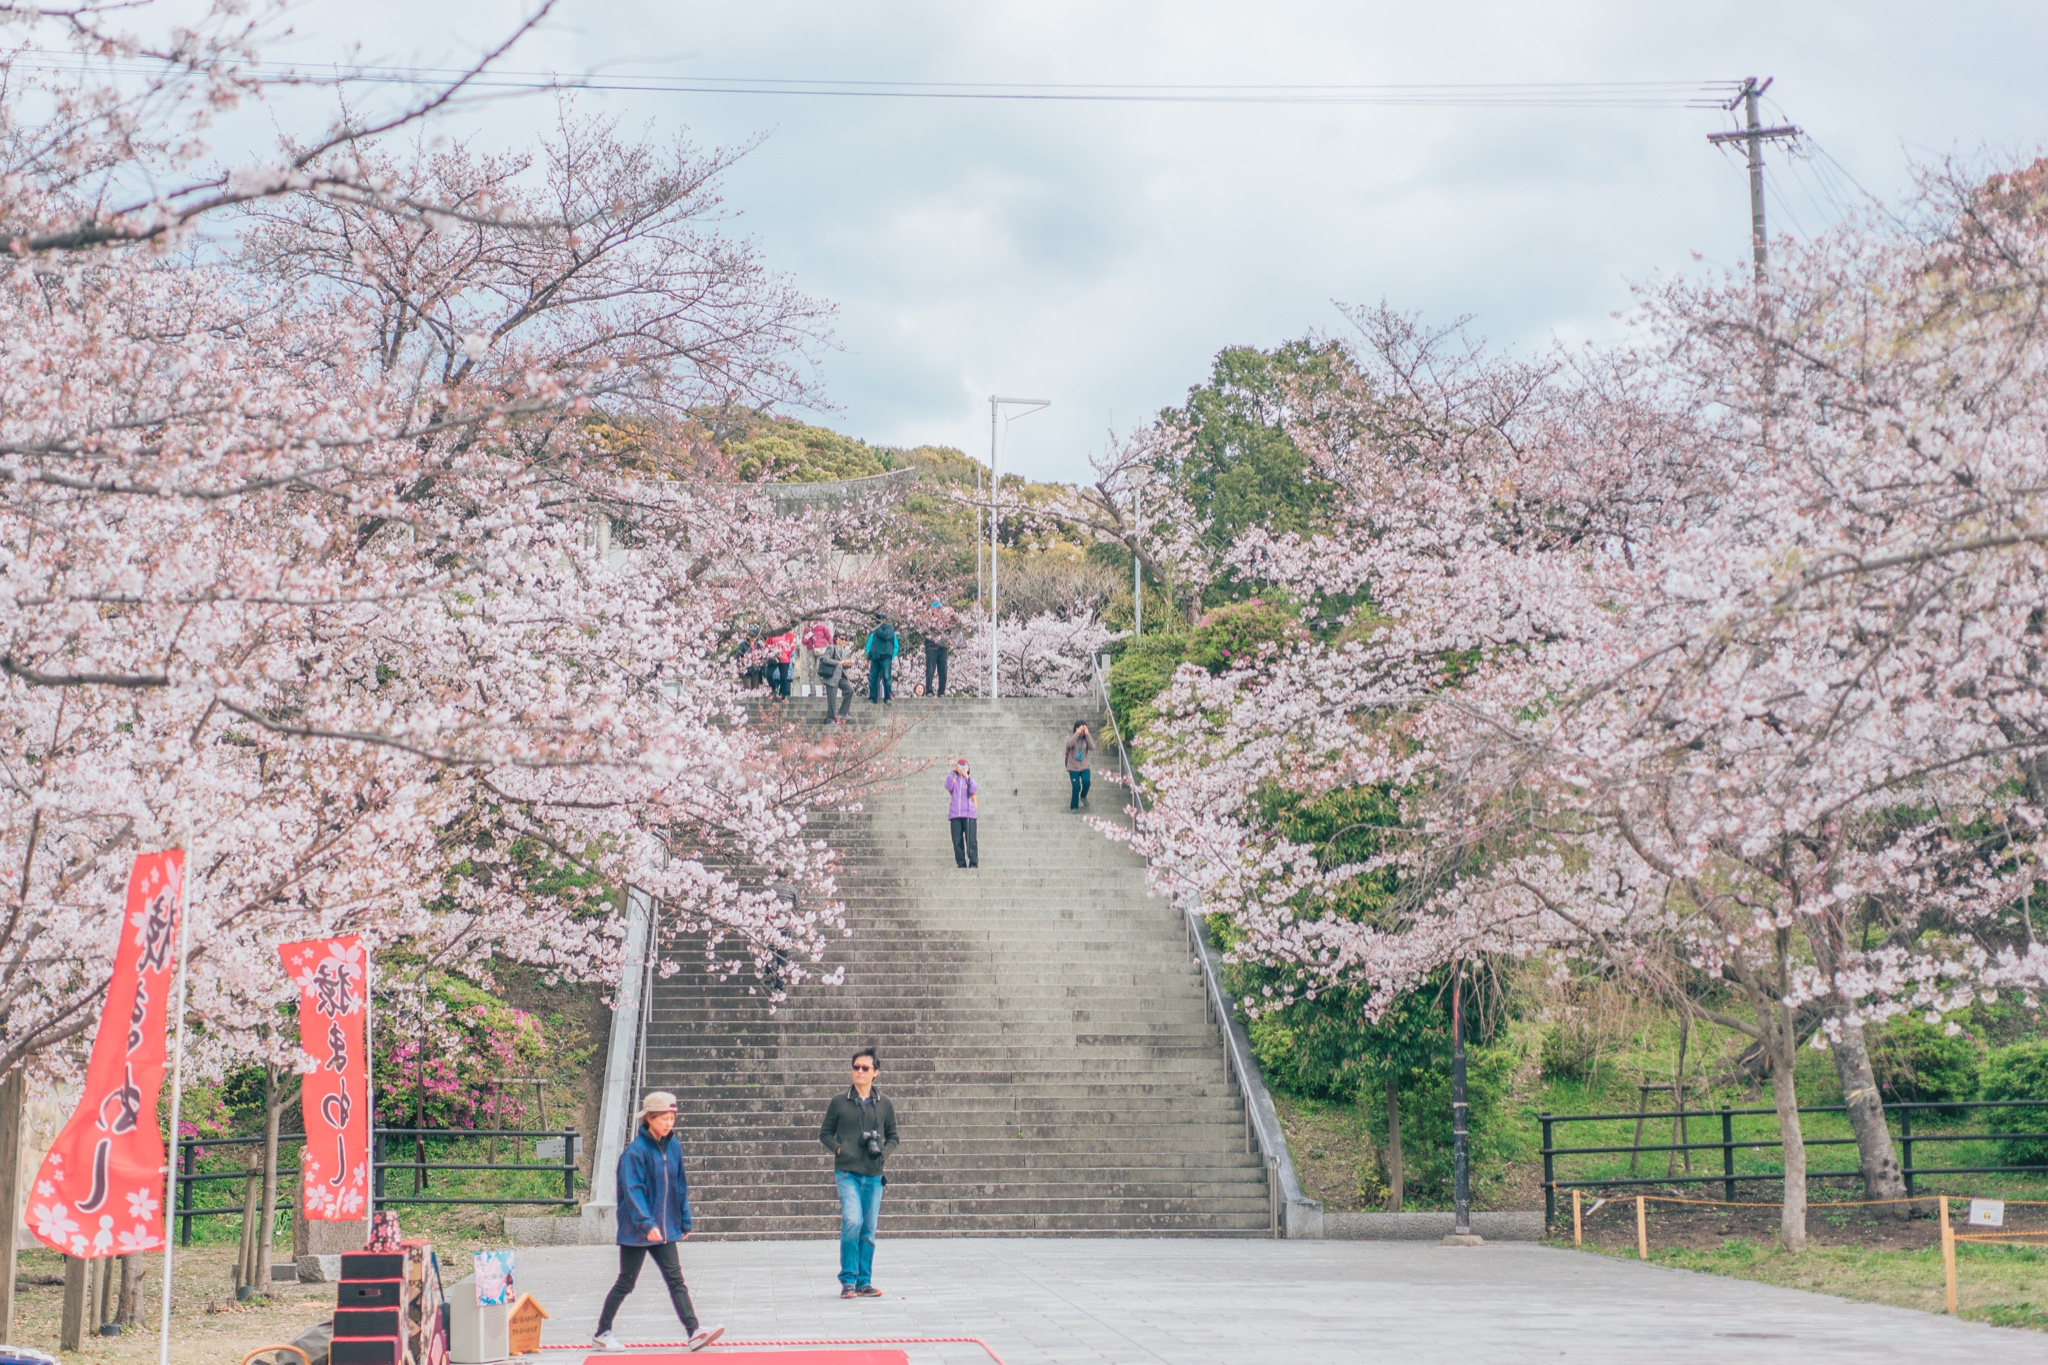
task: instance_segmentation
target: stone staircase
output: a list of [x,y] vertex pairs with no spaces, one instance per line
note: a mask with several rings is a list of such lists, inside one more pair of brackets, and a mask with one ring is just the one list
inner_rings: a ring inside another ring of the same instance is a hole
[[[826,965],[845,964],[843,986],[803,985],[775,1015],[740,982],[717,983],[695,965],[653,988],[647,1030],[645,1084],[677,1091],[699,1236],[761,1238],[834,1234],[837,1220],[830,1159],[816,1139],[826,1101],[847,1088],[849,1054],[867,1042],[881,1051],[881,1088],[896,1103],[902,1144],[890,1161],[883,1235],[1268,1235],[1272,1216],[1264,1163],[1247,1150],[1247,1124],[1177,911],[1145,894],[1139,861],[1067,812],[1068,784],[1059,758],[1067,731],[1093,707],[1076,701],[905,698],[886,710],[889,719],[914,721],[898,752],[934,761],[896,790],[813,827],[843,854],[842,889],[852,930]],[[952,754],[967,753],[981,785],[980,870],[954,868],[945,817],[944,772]],[[1121,810],[1120,790],[1097,783],[1096,813]],[[818,701],[794,700],[791,714],[808,720]],[[883,710],[855,702],[861,724]]]

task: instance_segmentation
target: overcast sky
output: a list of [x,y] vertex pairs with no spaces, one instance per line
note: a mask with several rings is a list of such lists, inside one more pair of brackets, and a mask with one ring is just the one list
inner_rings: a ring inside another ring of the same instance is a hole
[[[641,92],[582,96],[585,105],[717,144],[764,137],[727,180],[727,200],[771,264],[841,310],[823,373],[832,411],[804,416],[878,443],[948,443],[986,454],[990,392],[1051,398],[1052,409],[1015,424],[1004,466],[1042,477],[1079,477],[1112,422],[1124,430],[1181,399],[1219,349],[1345,328],[1332,302],[1386,302],[1443,321],[1470,313],[1481,333],[1508,347],[1609,332],[1633,281],[1744,260],[1748,193],[1739,165],[1704,141],[1728,116],[1690,109],[1500,109],[955,102]],[[1862,185],[1880,196],[1900,194],[1917,159],[2033,156],[2048,140],[2048,4],[1785,3],[1759,7],[1618,3],[1319,3],[1314,0],[941,3],[819,2],[704,5],[664,0],[560,0],[555,16],[503,63],[511,70],[839,80],[1211,84],[1721,80],[1774,75],[1772,115],[1798,123]],[[502,0],[312,0],[274,57],[457,64],[510,28],[522,9]],[[1857,192],[1825,162],[1773,157],[1773,229],[1815,230]],[[490,143],[517,145],[551,112],[543,95],[460,114]]]

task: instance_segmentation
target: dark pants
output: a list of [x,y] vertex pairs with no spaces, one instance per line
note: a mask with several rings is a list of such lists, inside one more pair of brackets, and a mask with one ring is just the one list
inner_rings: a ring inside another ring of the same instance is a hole
[[1077,809],[1082,802],[1087,800],[1091,783],[1091,771],[1085,768],[1078,770],[1069,770],[1071,789],[1070,810]]
[[870,660],[869,687],[871,703],[886,700],[893,701],[893,657]]
[[779,661],[768,664],[767,678],[771,691],[777,695],[785,698],[790,697],[793,672],[793,664]]
[[949,647],[926,644],[925,649],[925,691],[928,696],[943,695],[946,690]]
[[680,1267],[677,1245],[671,1241],[648,1246],[621,1245],[619,1249],[620,1265],[618,1276],[605,1299],[597,1331],[601,1333],[610,1329],[623,1302],[633,1290],[644,1260],[651,1255],[659,1267],[680,1321],[689,1334],[695,1334],[699,1324]]
[[825,683],[825,719],[829,724],[835,717],[834,705],[837,701],[837,715],[842,718],[847,714],[854,694],[853,684],[842,672],[836,680]]
[[960,867],[978,867],[977,819],[970,817],[952,817],[951,822],[951,834],[956,863]]

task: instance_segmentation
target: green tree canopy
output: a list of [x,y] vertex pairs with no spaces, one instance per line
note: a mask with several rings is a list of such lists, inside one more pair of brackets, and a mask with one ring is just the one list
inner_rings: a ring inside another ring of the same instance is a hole
[[1228,347],[1216,356],[1208,383],[1190,389],[1184,406],[1163,411],[1160,419],[1182,439],[1169,475],[1177,493],[1208,523],[1207,537],[1219,548],[1229,545],[1243,530],[1257,525],[1277,534],[1312,532],[1321,528],[1330,490],[1287,432],[1287,423],[1301,397],[1334,383],[1345,365],[1341,347],[1309,336],[1267,351],[1251,347]]

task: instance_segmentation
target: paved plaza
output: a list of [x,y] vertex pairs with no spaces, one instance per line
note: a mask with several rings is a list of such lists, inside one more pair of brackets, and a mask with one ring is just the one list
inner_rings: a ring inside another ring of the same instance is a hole
[[[1372,1361],[1488,1365],[1498,1362],[1833,1362],[2048,1362],[2048,1336],[1527,1244],[1458,1248],[1419,1243],[1239,1240],[887,1239],[885,1230],[875,1277],[886,1298],[849,1302],[838,1299],[834,1241],[691,1243],[683,1247],[683,1265],[701,1314],[744,1341],[903,1336],[984,1338],[1007,1365],[1184,1362],[1190,1365],[1351,1365]],[[519,1251],[519,1279],[550,1311],[545,1343],[586,1341],[617,1262],[613,1248],[543,1246]],[[627,1341],[673,1340],[679,1333],[656,1270],[649,1264],[618,1326]],[[971,1345],[907,1347],[912,1365],[966,1365],[989,1357]],[[575,1354],[550,1352],[548,1365],[577,1361]]]

